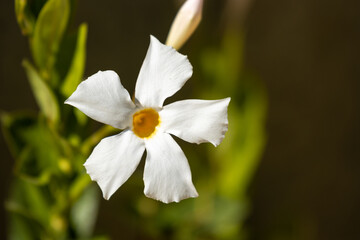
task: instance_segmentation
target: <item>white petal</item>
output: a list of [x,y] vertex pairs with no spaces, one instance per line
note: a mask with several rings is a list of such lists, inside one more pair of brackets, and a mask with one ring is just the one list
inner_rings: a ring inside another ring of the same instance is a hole
[[186,56],[179,53],[171,47],[162,44],[154,37],[152,35],[149,48],[138,77],[136,86],[135,95],[136,99],[145,107],[162,107],[164,100],[177,92],[192,75],[192,67]]
[[166,203],[173,202],[178,202],[182,199],[199,196],[192,182],[190,167],[186,158],[183,152],[179,146],[170,135],[163,133],[158,133],[153,137],[145,141],[147,155],[145,164],[144,175],[145,188],[144,192],[146,196]]
[[105,138],[95,147],[92,153],[85,163],[84,165],[92,180],[97,182],[103,193],[103,197],[108,200],[114,192],[132,175],[139,163],[145,149],[144,141],[134,135],[132,131],[128,130],[124,130],[120,134]]
[[74,106],[93,119],[120,129],[123,129],[131,125],[131,115],[135,108],[134,104],[131,100],[128,92],[121,84],[119,76],[113,71],[99,71],[99,72],[91,76],[86,80],[80,83],[76,90],[64,103]]
[[216,146],[220,144],[228,128],[227,109],[229,104],[230,98],[219,100],[188,100],[180,101],[167,105],[160,111],[161,127],[165,132],[172,134],[188,142],[195,143],[209,142]]

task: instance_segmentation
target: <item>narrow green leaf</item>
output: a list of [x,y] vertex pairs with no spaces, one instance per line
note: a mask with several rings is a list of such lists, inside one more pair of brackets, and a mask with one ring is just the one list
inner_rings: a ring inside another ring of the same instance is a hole
[[48,224],[49,214],[49,203],[47,199],[47,192],[42,190],[44,189],[40,187],[24,181],[24,186],[23,190],[24,194],[23,198],[26,198],[27,206],[35,217],[39,219],[42,224],[42,225],[46,226]]
[[58,121],[59,117],[59,107],[56,99],[54,94],[49,87],[40,76],[36,70],[29,61],[25,60],[23,62],[23,67],[25,68],[30,84],[36,100],[41,110],[44,114],[50,121],[54,123]]
[[68,22],[69,16],[70,8],[68,0],[48,0],[42,9],[36,22],[32,42],[32,51],[34,59],[37,65],[41,71],[41,75],[47,80],[55,62],[56,56],[60,43]]
[[34,27],[35,23],[35,19],[29,8],[28,1],[29,0],[15,0],[15,12],[17,20],[18,23],[23,35],[31,35],[33,32]]
[[70,68],[67,74],[61,89],[62,94],[67,98],[68,97],[74,92],[76,88],[81,81],[83,76],[85,66],[86,54],[86,47],[87,29],[87,25],[83,23],[84,24],[81,24],[78,31],[76,47]]
[[21,215],[26,218],[34,221],[43,226],[45,226],[48,224],[49,212],[49,201],[46,189],[39,186],[36,186],[26,181],[23,181],[19,179],[16,179],[11,187],[9,200],[7,201],[5,206],[7,210]]

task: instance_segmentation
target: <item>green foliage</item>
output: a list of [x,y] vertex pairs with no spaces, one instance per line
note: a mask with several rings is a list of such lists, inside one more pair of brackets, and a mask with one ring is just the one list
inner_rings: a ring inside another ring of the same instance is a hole
[[28,60],[23,60],[23,66],[27,74],[30,84],[36,100],[41,110],[44,114],[51,122],[56,123],[59,119],[59,108],[57,100],[54,94],[48,85],[41,77],[34,67],[31,64]]
[[[35,62],[38,68],[41,69],[40,75],[47,81],[50,81],[52,72],[56,59],[56,55],[58,51],[63,35],[66,29],[69,18],[70,12],[70,8],[68,0],[48,0],[42,9],[39,15],[35,25],[33,36],[31,40],[31,48]],[[50,84],[56,84],[55,82]]]
[[87,238],[91,237],[94,223],[97,215],[99,194],[91,183],[90,178],[85,174],[82,165],[86,156],[82,153],[83,144],[75,144],[71,139],[77,139],[78,143],[84,142],[88,135],[84,129],[80,135],[69,135],[68,131],[64,130],[64,125],[79,124],[75,119],[79,119],[85,129],[85,120],[75,117],[74,113],[64,110],[65,105],[61,104],[82,79],[85,66],[87,29],[86,24],[81,24],[74,36],[67,28],[73,1],[65,0],[32,1],[20,0],[15,0],[15,12],[22,33],[29,37],[31,51],[35,66],[28,60],[23,60],[23,65],[34,96],[39,108],[39,114],[21,112],[15,113],[1,113],[1,124],[4,135],[15,161],[14,178],[9,198],[6,203],[6,208],[9,212],[8,239],[66,239]]
[[[70,65],[69,70],[66,75],[63,83],[61,87],[61,92],[64,97],[67,98],[75,91],[78,85],[83,79],[82,79],[85,67],[86,51],[87,26],[86,24],[81,24],[78,30],[76,43],[74,55]],[[74,113],[80,125],[86,125],[88,118],[82,112],[75,108],[73,108]]]
[[86,49],[87,26],[86,24],[82,24],[79,28],[78,33],[75,53],[72,61],[71,66],[66,76],[61,88],[61,92],[67,99],[76,89],[76,88],[82,80],[83,75],[85,67]]

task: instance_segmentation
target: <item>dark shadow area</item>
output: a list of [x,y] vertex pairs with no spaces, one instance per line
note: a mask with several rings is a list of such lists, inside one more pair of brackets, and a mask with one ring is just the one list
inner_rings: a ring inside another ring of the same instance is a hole
[[269,96],[268,131],[268,144],[261,164],[252,187],[253,212],[248,224],[253,239],[360,239],[359,221],[360,177],[358,173],[360,154],[359,142],[360,102],[359,88],[360,70],[359,62],[360,22],[359,2],[355,1],[340,2],[336,1],[265,1],[259,0],[254,3],[248,22],[247,63],[266,82]]

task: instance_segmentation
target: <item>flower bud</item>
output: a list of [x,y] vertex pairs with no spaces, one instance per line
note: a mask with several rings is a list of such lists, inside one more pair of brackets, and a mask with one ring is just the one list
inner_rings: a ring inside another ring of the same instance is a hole
[[179,11],[173,22],[167,38],[166,45],[171,46],[177,50],[181,48],[182,46],[188,39],[197,27],[199,25],[202,15],[203,0],[187,0],[183,5]]

